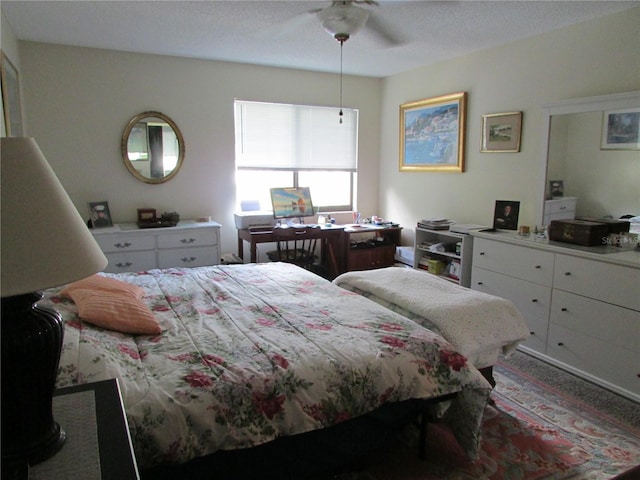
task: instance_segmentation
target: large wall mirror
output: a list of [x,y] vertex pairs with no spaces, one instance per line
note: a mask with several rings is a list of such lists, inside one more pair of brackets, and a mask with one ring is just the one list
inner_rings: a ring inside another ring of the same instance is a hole
[[562,196],[567,197],[576,197],[575,218],[618,218],[623,215],[640,215],[640,151],[632,147],[608,148],[602,144],[603,129],[608,128],[604,119],[612,112],[627,111],[640,108],[640,92],[627,93],[578,99],[545,105],[547,125],[546,134],[546,169],[544,173],[545,193],[543,212],[552,208],[552,202],[547,202],[552,196],[550,181],[562,180]]
[[121,143],[123,160],[127,168],[135,177],[144,182],[154,184],[167,182],[177,174],[184,160],[185,150],[184,140],[178,127],[170,118],[160,112],[148,111],[135,116],[128,124],[124,131]]

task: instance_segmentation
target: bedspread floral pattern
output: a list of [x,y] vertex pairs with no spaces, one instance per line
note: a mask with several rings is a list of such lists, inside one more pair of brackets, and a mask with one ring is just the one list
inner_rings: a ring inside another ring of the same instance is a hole
[[65,320],[65,336],[57,387],[112,378],[119,378],[137,460],[142,469],[160,464],[179,463],[223,449],[245,448],[285,436],[329,426],[371,411],[385,403],[414,398],[428,398],[461,391],[445,414],[460,442],[472,457],[476,454],[480,424],[490,387],[478,372],[440,336],[399,315],[308,272],[288,264],[273,263],[149,271],[117,275],[122,280],[144,287],[145,299],[164,329],[158,336],[134,336],[96,328],[78,319],[74,303],[58,294],[60,289],[50,289],[43,303],[52,302]]

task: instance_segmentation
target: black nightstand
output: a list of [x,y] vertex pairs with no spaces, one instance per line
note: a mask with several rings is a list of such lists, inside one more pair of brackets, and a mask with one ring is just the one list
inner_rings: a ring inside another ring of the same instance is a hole
[[118,381],[113,379],[59,389],[54,394],[53,406],[54,417],[66,433],[67,441],[59,453],[42,463],[30,468],[29,480],[50,478],[76,480],[89,480],[94,478],[102,480],[140,480],[123,406]]

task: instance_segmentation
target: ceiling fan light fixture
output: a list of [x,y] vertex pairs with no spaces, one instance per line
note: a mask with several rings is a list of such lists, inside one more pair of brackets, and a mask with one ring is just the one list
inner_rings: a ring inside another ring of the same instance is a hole
[[324,29],[338,41],[343,43],[356,33],[363,28],[369,16],[368,11],[354,5],[350,2],[335,2],[330,6],[317,13]]

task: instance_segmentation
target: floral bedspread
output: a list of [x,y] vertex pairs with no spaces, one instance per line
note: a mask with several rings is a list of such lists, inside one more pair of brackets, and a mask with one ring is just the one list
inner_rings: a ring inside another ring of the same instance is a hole
[[65,337],[57,384],[61,387],[118,377],[138,464],[143,469],[162,464],[183,462],[223,449],[237,449],[261,444],[276,438],[326,427],[372,411],[385,403],[414,398],[428,398],[461,391],[443,416],[471,458],[477,454],[480,424],[491,387],[480,374],[439,335],[398,314],[297,267],[280,263],[267,263],[148,271],[138,273],[107,275],[145,288],[145,299],[164,329],[158,336],[136,336],[100,329],[78,319],[74,302],[59,295],[60,288],[50,289],[41,304],[58,309],[65,321]]

